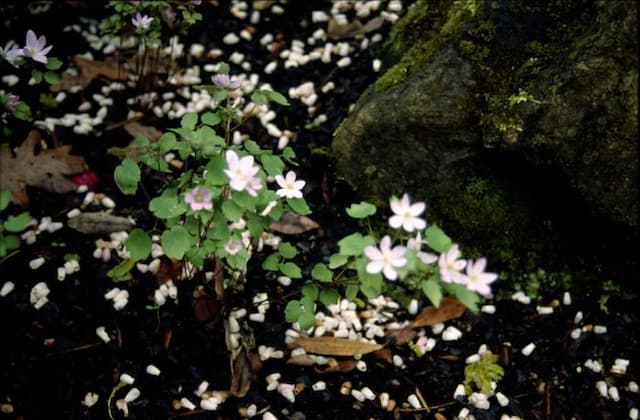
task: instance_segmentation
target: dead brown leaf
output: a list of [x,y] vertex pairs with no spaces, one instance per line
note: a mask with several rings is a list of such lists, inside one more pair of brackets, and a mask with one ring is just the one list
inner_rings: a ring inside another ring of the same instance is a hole
[[128,218],[117,216],[104,212],[84,212],[79,214],[79,215],[68,220],[67,225],[73,229],[85,234],[102,234],[129,230],[136,224]]
[[400,346],[405,344],[412,340],[417,334],[415,330],[409,326],[398,330],[394,330],[388,333],[387,336],[395,338],[395,345]]
[[232,395],[239,398],[243,398],[249,391],[251,384],[251,373],[250,364],[245,349],[236,354],[235,358],[230,361],[231,367],[231,380],[230,391]]
[[36,155],[33,149],[40,143],[41,137],[39,131],[33,129],[19,147],[14,157],[8,144],[0,144],[0,189],[10,189],[13,202],[27,208],[29,204],[29,198],[26,190],[26,186],[41,188],[51,192],[64,193],[73,191],[78,187],[64,176],[77,174],[87,169],[84,157],[69,155],[71,146],[67,145],[41,151]]
[[356,368],[358,361],[352,358],[350,359],[336,359],[335,363],[331,363],[326,366],[318,366],[314,367],[314,370],[319,373],[346,373],[350,372]]
[[147,138],[152,142],[156,141],[162,136],[162,132],[155,127],[151,126],[143,125],[136,121],[133,121],[128,123],[123,126],[124,130],[128,133],[133,137],[139,136],[143,136]]
[[272,222],[270,225],[271,230],[275,232],[290,235],[300,234],[320,227],[318,223],[308,217],[289,212],[284,212],[280,220]]
[[340,356],[350,356],[367,354],[383,348],[383,345],[358,341],[335,337],[299,337],[294,341],[294,346],[304,347],[305,352],[323,355]]
[[421,311],[413,321],[410,326],[413,328],[417,328],[434,325],[439,323],[458,318],[464,314],[466,307],[456,299],[447,297],[443,299],[439,307],[430,306]]
[[384,17],[377,17],[367,21],[364,25],[357,19],[354,20],[346,24],[339,24],[334,17],[330,19],[327,26],[327,34],[329,37],[334,39],[349,38],[368,33],[377,30],[384,24]]
[[74,86],[80,86],[85,87],[89,85],[93,79],[101,76],[111,80],[119,80],[121,81],[128,80],[133,74],[127,70],[116,60],[108,57],[105,61],[91,60],[79,55],[75,55],[72,60],[78,69],[78,74],[74,75],[68,72],[64,72],[60,83],[51,86],[51,91],[56,92],[64,90],[68,90]]

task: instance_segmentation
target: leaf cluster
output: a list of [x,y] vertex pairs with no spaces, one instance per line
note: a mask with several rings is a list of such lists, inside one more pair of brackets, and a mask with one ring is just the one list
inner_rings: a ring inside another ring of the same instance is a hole
[[498,356],[489,352],[485,352],[479,361],[466,365],[464,372],[465,376],[464,382],[465,391],[468,395],[476,390],[486,395],[491,395],[493,391],[492,383],[498,383],[504,375],[504,368],[498,364]]
[[31,217],[27,211],[23,211],[16,215],[8,215],[5,220],[5,215],[2,214],[9,206],[11,199],[11,192],[8,190],[0,190],[0,258],[6,256],[11,251],[20,247],[21,242],[20,238],[17,234],[24,231],[29,226],[31,219]]

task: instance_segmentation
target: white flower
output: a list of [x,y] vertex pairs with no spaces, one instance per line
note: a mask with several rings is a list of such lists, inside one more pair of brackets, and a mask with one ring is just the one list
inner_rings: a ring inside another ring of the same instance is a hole
[[228,169],[224,170],[230,180],[230,187],[237,191],[247,190],[252,196],[256,196],[257,192],[256,191],[262,188],[260,179],[255,176],[259,170],[258,166],[254,166],[254,156],[246,156],[241,158],[233,151],[230,150],[226,152],[226,158]]
[[420,251],[423,243],[424,243],[422,239],[421,233],[418,233],[415,238],[411,238],[407,240],[407,248],[415,250],[418,257],[424,264],[431,264],[438,260],[438,257],[434,254],[429,253]]
[[150,25],[153,20],[153,18],[146,15],[142,15],[138,12],[131,20],[133,25],[137,28],[141,28],[145,29],[149,28]]
[[281,189],[277,190],[276,194],[281,197],[292,198],[302,198],[303,196],[301,191],[304,186],[307,182],[300,180],[296,180],[296,175],[293,171],[289,171],[284,178],[282,175],[276,175],[275,179]]
[[466,265],[466,260],[459,259],[461,255],[458,248],[458,245],[454,244],[446,253],[442,253],[439,258],[439,267],[442,281],[449,283],[453,283],[464,284],[466,279],[464,277],[460,272]]
[[493,282],[497,279],[498,275],[494,273],[490,273],[484,272],[487,262],[485,258],[480,258],[474,264],[470,259],[466,265],[466,276],[463,276],[464,282],[468,289],[476,292],[484,296],[488,295],[492,292],[489,284]]
[[366,271],[371,274],[375,274],[382,271],[385,277],[390,280],[397,280],[397,273],[396,269],[405,265],[407,261],[405,257],[405,247],[399,246],[391,248],[391,238],[387,235],[385,235],[380,242],[380,248],[373,246],[368,246],[364,248],[364,254],[371,260],[366,267]]
[[405,231],[410,232],[417,230],[421,230],[426,227],[426,223],[424,219],[417,217],[424,212],[426,206],[424,202],[417,202],[411,205],[408,194],[405,193],[401,200],[391,199],[390,204],[391,209],[395,214],[389,220],[390,226],[396,229],[402,227]]

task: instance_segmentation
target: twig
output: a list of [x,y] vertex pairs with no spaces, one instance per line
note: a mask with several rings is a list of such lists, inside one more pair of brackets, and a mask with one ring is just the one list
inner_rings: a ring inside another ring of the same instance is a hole
[[422,405],[426,408],[427,413],[430,413],[431,411],[428,404],[422,394],[419,388],[417,387],[415,388],[416,394],[417,396]]

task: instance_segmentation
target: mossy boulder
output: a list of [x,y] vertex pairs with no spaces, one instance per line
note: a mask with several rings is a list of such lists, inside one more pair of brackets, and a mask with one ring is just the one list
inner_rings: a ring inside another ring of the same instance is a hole
[[[418,0],[394,29],[386,46],[386,72],[361,96],[352,113],[336,131],[333,147],[337,171],[362,197],[381,203],[391,195],[408,192],[416,199],[427,199],[430,219],[441,223],[473,251],[496,257],[509,268],[532,269],[572,247],[561,242],[596,219],[607,232],[620,232],[637,241],[638,209],[637,46],[635,2],[620,1],[554,0],[548,2],[463,0],[438,2]],[[566,229],[561,225],[574,222],[586,225]]]

